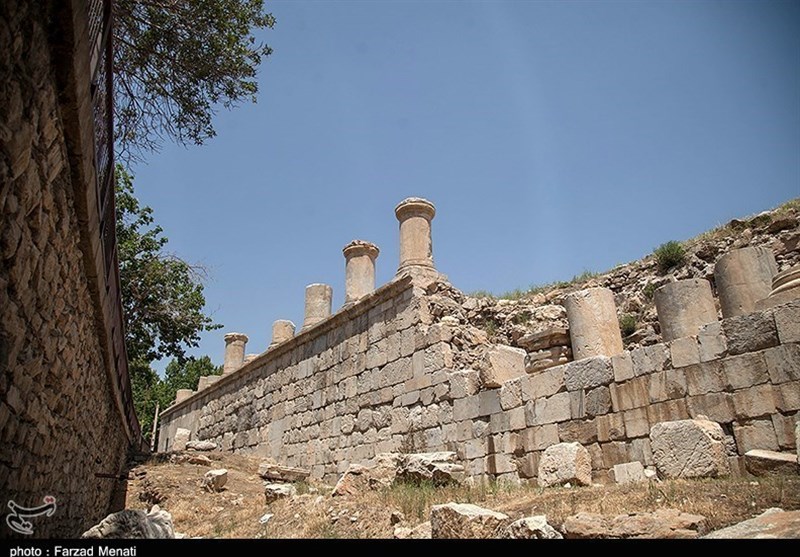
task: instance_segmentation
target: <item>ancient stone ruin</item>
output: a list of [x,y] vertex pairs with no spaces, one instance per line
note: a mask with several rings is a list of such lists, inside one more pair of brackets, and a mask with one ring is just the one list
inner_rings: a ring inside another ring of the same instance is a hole
[[[345,304],[333,314],[331,286],[312,283],[305,290],[305,319],[298,332],[290,321],[276,320],[266,351],[246,359],[247,334],[225,334],[224,375],[202,380],[197,392],[179,391],[175,403],[161,414],[159,451],[171,451],[193,440],[210,440],[224,450],[253,453],[285,467],[308,470],[311,479],[332,484],[352,466],[388,458],[384,453],[454,452],[467,478],[581,484],[615,475],[621,483],[655,475],[691,476],[702,467],[714,475],[743,472],[747,451],[796,451],[795,429],[800,405],[800,276],[798,265],[780,271],[771,250],[760,247],[738,247],[716,257],[714,274],[718,298],[706,278],[690,277],[666,282],[653,292],[660,338],[624,347],[618,319],[617,299],[609,288],[593,287],[567,294],[561,303],[534,308],[529,318],[542,326],[514,337],[514,346],[492,343],[488,334],[467,317],[479,304],[453,288],[434,266],[431,231],[435,208],[427,199],[407,198],[394,209],[400,228],[400,261],[395,279],[375,289],[375,262],[380,249],[360,239],[345,246],[346,276]],[[714,453],[699,460],[680,448],[697,438]]]

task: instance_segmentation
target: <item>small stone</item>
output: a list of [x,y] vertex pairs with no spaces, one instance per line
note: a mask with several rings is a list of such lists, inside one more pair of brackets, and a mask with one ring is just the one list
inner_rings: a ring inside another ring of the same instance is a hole
[[193,440],[186,443],[186,449],[190,450],[199,451],[212,451],[217,449],[217,444],[211,441],[205,440]]
[[259,523],[262,525],[266,525],[274,515],[270,513],[266,513],[259,519]]
[[390,524],[392,525],[396,525],[404,521],[405,518],[403,513],[399,511],[393,511],[390,516]]

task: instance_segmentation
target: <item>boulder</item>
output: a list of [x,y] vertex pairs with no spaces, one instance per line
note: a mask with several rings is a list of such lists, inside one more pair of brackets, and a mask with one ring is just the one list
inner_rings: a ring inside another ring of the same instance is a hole
[[393,537],[396,539],[431,539],[431,522],[425,522],[413,528],[403,527],[398,526],[394,528]]
[[670,538],[696,538],[706,531],[706,518],[700,515],[687,514],[675,509],[661,509],[650,513],[634,513],[610,517],[592,513],[582,512],[567,518],[563,526],[564,536],[569,539],[643,538],[657,539]]
[[291,498],[296,496],[297,494],[296,488],[291,484],[281,483],[269,483],[264,485],[264,489],[266,504],[270,504],[282,498]]
[[728,475],[730,470],[726,453],[724,432],[718,423],[697,417],[699,419],[682,420],[657,423],[650,429],[650,440],[654,462],[661,476],[668,478],[718,477]]
[[642,462],[636,461],[626,463],[614,465],[613,469],[614,481],[618,484],[623,484],[639,482],[647,480]]
[[567,483],[581,485],[591,485],[591,458],[588,450],[576,442],[571,443],[561,443],[552,445],[546,449],[540,458],[538,472],[538,481],[540,486],[545,487],[562,485]]
[[771,508],[756,517],[710,533],[703,538],[711,539],[800,539],[800,511],[785,512],[778,508]]
[[745,452],[745,464],[747,471],[756,476],[776,475],[787,474],[797,474],[800,470],[797,458],[794,453],[785,453],[766,450],[758,450],[756,449]]
[[186,449],[197,451],[212,451],[217,449],[217,444],[211,441],[205,440],[193,440],[186,443]]
[[562,535],[548,523],[544,515],[523,518],[515,521],[508,525],[504,530],[501,537],[508,539],[563,539]]
[[171,515],[156,505],[148,512],[140,510],[126,509],[109,515],[99,523],[82,534],[81,538],[98,539],[170,539],[175,538]]
[[191,431],[187,429],[181,428],[177,428],[171,447],[171,451],[181,451],[185,450],[190,440],[191,435]]
[[395,481],[419,484],[424,483],[431,483],[438,486],[450,484],[457,484],[462,482],[464,478],[464,467],[457,463],[457,454],[453,452],[436,452],[434,453],[421,453],[401,455],[397,469]]
[[505,526],[511,521],[507,515],[471,504],[448,503],[441,505],[436,505],[431,508],[431,538],[436,539],[479,539],[500,537]]
[[337,482],[331,496],[353,496],[366,491],[379,489],[383,487],[389,487],[395,480],[398,466],[403,456],[395,453],[380,453],[368,465],[356,464],[351,464]]
[[204,488],[209,491],[216,492],[221,491],[227,482],[228,478],[228,471],[225,469],[214,469],[216,470],[211,470],[205,473],[202,482]]
[[526,351],[521,349],[503,345],[494,345],[487,352],[480,373],[482,383],[485,388],[500,388],[504,382],[526,375],[525,364]]
[[279,465],[268,461],[264,461],[260,463],[258,474],[262,479],[281,482],[292,482],[305,481],[310,474],[310,470]]

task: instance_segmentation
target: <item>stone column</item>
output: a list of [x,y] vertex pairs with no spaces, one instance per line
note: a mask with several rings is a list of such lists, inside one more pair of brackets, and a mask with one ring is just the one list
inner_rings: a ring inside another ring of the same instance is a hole
[[331,315],[332,301],[332,287],[328,285],[316,283],[307,286],[305,292],[305,315],[302,330],[305,330],[317,323],[325,319]]
[[609,357],[622,353],[624,349],[619,324],[613,293],[608,288],[597,287],[579,291],[566,296],[564,303],[568,318],[572,351],[575,360],[599,356]]
[[703,325],[718,321],[717,312],[710,284],[706,279],[686,279],[670,283],[658,288],[655,292],[655,302],[663,341],[667,342],[679,338],[697,335]]
[[345,306],[351,305],[364,296],[375,290],[375,261],[379,253],[379,249],[375,244],[360,240],[354,240],[343,248],[343,252],[346,262],[345,275]]
[[412,197],[404,200],[395,208],[395,214],[400,223],[400,261],[397,276],[406,272],[436,275],[432,253],[431,222],[435,215],[435,206],[430,202],[421,198]]
[[246,344],[249,340],[246,334],[233,332],[225,334],[224,339],[226,344],[224,357],[223,372],[225,374],[231,373],[242,366],[244,362]]
[[714,275],[722,312],[724,318],[747,314],[753,312],[757,301],[764,299],[771,293],[773,277],[777,274],[777,266],[772,251],[763,247],[746,247],[729,251],[718,260],[715,266]]
[[288,320],[277,320],[273,323],[272,332],[272,339],[269,348],[276,346],[292,338],[295,333],[295,326],[293,322]]
[[179,403],[191,397],[195,392],[190,389],[178,389],[176,392],[175,404]]
[[772,290],[768,297],[757,302],[755,309],[759,311],[783,304],[796,299],[800,299],[800,263],[776,275],[772,282]]

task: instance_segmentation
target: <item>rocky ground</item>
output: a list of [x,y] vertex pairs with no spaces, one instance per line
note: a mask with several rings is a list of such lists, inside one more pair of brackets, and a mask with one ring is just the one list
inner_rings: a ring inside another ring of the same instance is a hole
[[[800,475],[719,479],[657,481],[623,485],[540,488],[532,486],[441,486],[403,484],[360,490],[348,495],[332,496],[332,486],[313,485],[304,481],[294,482],[296,495],[266,504],[264,481],[258,474],[260,459],[220,452],[188,453],[177,458],[159,457],[131,469],[127,503],[127,508],[148,510],[155,504],[172,514],[175,531],[189,537],[214,538],[391,538],[421,525],[421,536],[431,536],[423,525],[430,520],[432,506],[445,503],[469,503],[504,513],[511,520],[544,514],[550,526],[570,537],[697,536],[753,518],[769,508],[778,507],[788,511],[800,510]],[[226,468],[228,480],[218,492],[204,485],[203,478],[208,470]],[[800,518],[793,518],[792,535],[800,535]],[[659,511],[658,515],[631,515]]]

